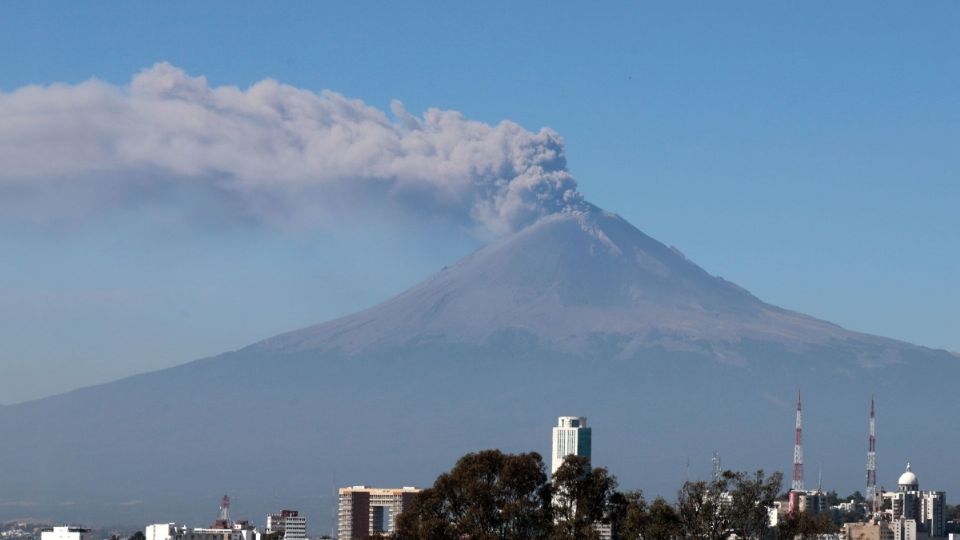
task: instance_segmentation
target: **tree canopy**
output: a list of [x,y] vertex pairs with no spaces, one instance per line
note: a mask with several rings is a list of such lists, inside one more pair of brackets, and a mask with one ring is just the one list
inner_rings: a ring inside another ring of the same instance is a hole
[[[779,472],[768,476],[761,470],[751,473],[727,471],[713,481],[686,482],[680,490],[675,504],[658,497],[649,505],[640,491],[619,492],[616,477],[603,467],[593,467],[587,458],[569,456],[550,480],[541,457],[538,453],[506,454],[496,449],[463,455],[450,471],[440,475],[431,487],[419,493],[410,507],[398,517],[395,540],[592,540],[600,538],[600,528],[609,528],[616,540],[669,540],[692,539],[723,540],[735,533],[739,538],[766,538],[768,531],[768,516],[781,486],[782,476]],[[817,518],[792,516],[777,529],[778,537],[804,536],[829,526]]]

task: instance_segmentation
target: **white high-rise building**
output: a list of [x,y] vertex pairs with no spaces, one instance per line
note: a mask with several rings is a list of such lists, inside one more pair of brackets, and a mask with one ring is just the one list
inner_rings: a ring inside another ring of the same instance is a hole
[[572,455],[589,458],[591,457],[591,430],[587,425],[586,417],[568,416],[560,416],[558,420],[558,426],[553,428],[552,447],[552,466],[551,471],[554,475],[562,464],[567,456]]
[[[893,492],[884,492],[880,495],[883,502],[884,513],[892,520],[904,520],[914,522],[917,530],[917,534],[924,533],[933,538],[944,537],[946,533],[946,493],[941,491],[921,491],[917,477],[908,462],[906,471],[899,477],[897,491]],[[909,526],[905,525],[902,529],[902,533],[905,537],[911,535]]]

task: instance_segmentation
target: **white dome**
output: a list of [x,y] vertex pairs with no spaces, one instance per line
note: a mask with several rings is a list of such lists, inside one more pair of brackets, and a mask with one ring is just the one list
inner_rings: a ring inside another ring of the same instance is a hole
[[903,486],[918,486],[918,479],[916,475],[912,472],[910,464],[908,462],[906,471],[900,476],[898,481],[898,485]]

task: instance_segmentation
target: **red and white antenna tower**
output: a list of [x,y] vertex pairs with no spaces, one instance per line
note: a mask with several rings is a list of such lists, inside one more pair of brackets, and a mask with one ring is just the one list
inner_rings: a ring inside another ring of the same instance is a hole
[[803,457],[802,444],[802,409],[800,392],[798,390],[798,395],[795,426],[795,443],[794,450],[793,471],[791,489],[795,491],[804,491]]
[[868,449],[866,475],[866,500],[871,504],[871,508],[876,509],[877,490],[876,483],[876,441],[874,400],[871,396],[871,402],[869,422]]

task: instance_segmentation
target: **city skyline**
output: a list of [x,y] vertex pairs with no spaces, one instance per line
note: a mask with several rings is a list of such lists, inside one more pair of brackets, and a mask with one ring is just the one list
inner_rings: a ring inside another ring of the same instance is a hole
[[[155,540],[302,540],[307,526],[335,526],[347,488],[351,535],[388,532],[415,493],[367,493],[365,486],[425,486],[449,470],[469,484],[465,463],[525,469],[529,521],[543,534],[617,534],[621,509],[643,523],[645,509],[629,488],[675,500],[678,516],[685,500],[761,490],[753,510],[772,507],[790,528],[804,512],[879,516],[867,534],[902,537],[942,529],[946,493],[960,493],[960,478],[948,474],[960,433],[948,428],[960,372],[960,227],[957,222],[960,127],[960,4],[943,0],[908,6],[866,2],[689,6],[665,1],[600,6],[495,0],[490,4],[259,4],[58,4],[12,0],[0,8],[0,336],[0,522],[23,517],[120,525],[156,520]],[[605,482],[617,481],[600,502],[573,501],[575,482]],[[228,492],[258,519],[270,515],[270,534],[230,517]],[[550,485],[568,455],[579,455],[577,473]],[[829,491],[862,493],[875,506],[835,501]],[[406,526],[444,529],[426,513]],[[217,499],[223,513],[209,528],[206,507]],[[610,510],[576,523],[577,507]],[[750,538],[762,531],[742,522],[729,530]],[[59,529],[46,540],[93,540]],[[777,482],[790,493],[785,504],[772,504]],[[493,498],[512,498],[480,479]]]

